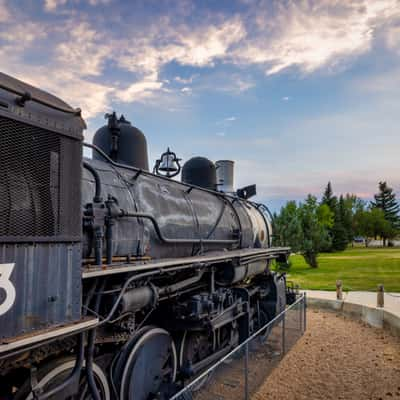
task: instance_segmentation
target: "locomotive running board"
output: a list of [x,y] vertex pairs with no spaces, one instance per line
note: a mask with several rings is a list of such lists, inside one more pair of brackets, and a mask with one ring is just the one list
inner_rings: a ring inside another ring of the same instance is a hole
[[284,256],[290,255],[290,248],[286,247],[273,247],[265,249],[245,249],[226,251],[211,252],[206,255],[177,258],[162,259],[146,261],[141,261],[117,266],[107,265],[84,267],[82,274],[83,279],[93,278],[101,276],[111,275],[129,272],[139,272],[156,269],[202,263],[209,263],[218,262],[236,259],[238,260],[247,261],[247,259],[258,258],[275,259]]
[[8,357],[12,354],[16,354],[22,351],[26,351],[27,349],[31,349],[52,341],[56,339],[60,339],[64,337],[73,335],[85,330],[87,330],[94,326],[99,322],[98,318],[85,318],[87,319],[67,325],[56,327],[51,327],[45,330],[36,331],[31,333],[14,338],[6,339],[1,340],[2,344],[0,344],[0,359]]

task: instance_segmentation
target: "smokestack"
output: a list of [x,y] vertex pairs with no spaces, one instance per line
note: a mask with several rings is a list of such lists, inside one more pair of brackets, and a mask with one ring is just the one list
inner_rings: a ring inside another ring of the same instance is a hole
[[234,193],[234,161],[228,160],[220,160],[215,163],[216,167],[217,179],[217,190],[226,193]]

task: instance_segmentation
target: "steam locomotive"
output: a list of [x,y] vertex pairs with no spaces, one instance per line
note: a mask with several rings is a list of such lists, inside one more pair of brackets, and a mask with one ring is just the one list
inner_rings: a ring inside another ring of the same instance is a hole
[[[181,167],[179,158],[169,149],[157,160],[153,173],[149,172],[145,135],[123,117],[113,113],[107,116],[107,124],[96,132],[92,145],[83,143],[84,122],[80,110],[45,92],[4,74],[0,74],[0,399],[130,399],[137,400],[166,399],[215,361],[230,351],[284,309],[288,299],[285,277],[271,272],[269,267],[272,260],[286,261],[290,249],[271,247],[272,230],[271,219],[266,207],[248,200],[255,194],[255,186],[233,190],[233,162],[224,160],[214,163],[203,157],[192,158]],[[92,158],[83,158],[85,145],[92,154]],[[181,171],[181,181],[171,179]]]

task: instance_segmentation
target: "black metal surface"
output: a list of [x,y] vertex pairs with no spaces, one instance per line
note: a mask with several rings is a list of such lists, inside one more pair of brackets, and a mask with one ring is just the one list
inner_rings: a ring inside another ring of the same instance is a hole
[[161,400],[167,400],[170,396],[170,386],[175,380],[177,365],[177,356],[175,347],[172,339],[168,332],[160,328],[148,326],[137,332],[128,344],[122,348],[116,368],[115,375],[115,379],[119,388],[119,398],[122,400],[134,399],[141,400],[146,400],[156,396]]
[[145,219],[150,220],[158,237],[159,240],[165,244],[210,244],[229,245],[233,244],[238,243],[239,239],[211,239],[209,238],[214,230],[213,228],[206,238],[191,239],[177,238],[168,238],[164,236],[157,221],[152,214],[138,213],[131,213],[121,210],[120,218],[130,218]]
[[80,113],[79,109],[74,109],[60,99],[44,91],[19,80],[15,78],[0,72],[0,88],[16,95],[20,96],[23,98],[16,99],[18,104],[23,106],[28,101],[34,101],[46,106],[66,113],[70,113],[75,115]]
[[0,112],[0,274],[11,268],[10,280],[1,283],[0,298],[0,338],[7,338],[27,334],[50,327],[70,323],[80,319],[81,305],[81,217],[82,131],[85,125],[81,117],[68,105],[55,97],[0,73],[0,99],[3,105]]
[[[117,120],[114,112],[113,114],[109,116],[109,123],[98,130],[97,131],[93,139],[93,143],[106,153],[112,159],[117,162],[148,171],[149,170],[147,146],[146,139],[143,133],[137,128],[132,126],[130,122],[125,120],[123,116],[118,120]],[[96,152],[92,155],[96,159],[103,159]]]
[[80,182],[81,170],[80,166],[81,154],[81,147],[78,141],[58,135],[53,132],[0,116],[0,146],[1,150],[0,161],[0,213],[2,217],[0,221],[0,243],[3,238],[14,242],[23,241],[27,238],[46,238],[50,241],[58,241],[57,237],[62,236],[64,240],[79,241],[81,236],[80,221]]
[[[80,376],[84,358],[84,341],[85,335],[83,332],[79,335],[79,339],[76,360],[74,367],[68,377],[55,387],[41,394],[33,395],[38,400],[45,400],[49,399],[54,396],[60,396],[60,392],[66,389],[69,385],[78,380]],[[35,388],[33,388],[33,392],[35,393]]]
[[[112,251],[114,256],[134,256],[149,255],[155,258],[190,256],[202,252],[224,248],[233,249],[239,247],[239,239],[243,247],[251,247],[253,239],[251,221],[244,210],[239,217],[235,209],[243,207],[240,199],[234,204],[215,193],[196,188],[189,189],[187,185],[147,173],[138,174],[131,170],[114,166],[102,161],[85,159],[85,162],[93,167],[100,177],[102,190],[102,199],[113,198],[118,208],[132,215],[139,213],[144,218],[119,218],[114,220],[112,232]],[[82,191],[84,205],[92,202],[95,195],[95,182],[92,174],[85,170],[83,174]],[[84,238],[84,257],[89,257],[92,253],[93,241],[91,230],[86,230]],[[159,231],[153,226],[156,220]]]
[[193,157],[185,163],[182,169],[182,182],[192,185],[198,186],[210,190],[216,190],[217,186],[216,169],[215,164],[211,161],[206,158],[202,157]]
[[[3,264],[10,263],[15,264],[10,279],[15,289],[15,300],[12,306],[7,312],[0,316],[0,338],[3,339],[30,333],[35,330],[42,329],[75,321],[80,319],[81,307],[81,272],[80,268],[81,256],[81,248],[80,243],[72,243],[68,245],[63,243],[53,243],[36,245],[20,244],[4,244],[0,245],[0,270]],[[6,292],[0,290],[0,304],[4,303]]]
[[[237,196],[217,192],[215,166],[211,161],[197,156],[185,164],[182,183],[148,172],[147,147],[144,135],[122,117],[118,120],[115,113],[110,116],[108,125],[97,132],[94,140],[101,150],[94,153],[94,159],[82,163],[81,142],[83,123],[77,112],[59,100],[17,81],[3,82],[0,74],[0,192],[0,211],[3,217],[0,221],[0,275],[11,273],[8,281],[2,280],[0,290],[0,337],[6,342],[25,334],[80,320],[81,314],[99,318],[91,325],[86,348],[86,374],[92,397],[99,398],[93,366],[95,354],[105,355],[101,344],[109,343],[113,352],[120,351],[115,370],[121,398],[147,399],[151,396],[166,397],[174,388],[177,363],[172,335],[199,333],[210,347],[209,351],[192,358],[189,368],[195,374],[243,340],[264,321],[280,312],[285,305],[285,278],[269,273],[269,259],[287,255],[288,249],[269,248],[271,232],[268,219],[257,205]],[[28,353],[27,365],[31,366],[58,355],[59,347],[53,349],[54,342],[38,360]],[[168,160],[161,160],[159,170],[174,171]],[[252,188],[244,188],[243,197],[247,198]],[[76,365],[82,364],[80,348]],[[7,368],[19,364],[12,360]],[[74,343],[64,351],[73,351]],[[148,323],[158,326],[144,328]],[[85,272],[81,276],[82,261]]]

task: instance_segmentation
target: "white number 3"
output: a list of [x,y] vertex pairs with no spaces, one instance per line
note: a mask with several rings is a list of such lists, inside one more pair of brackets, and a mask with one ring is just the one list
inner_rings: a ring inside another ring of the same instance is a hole
[[13,305],[15,301],[16,295],[16,291],[14,286],[10,280],[11,275],[15,266],[14,262],[9,264],[0,264],[0,289],[4,290],[6,294],[5,298],[0,305],[0,316],[6,313]]

